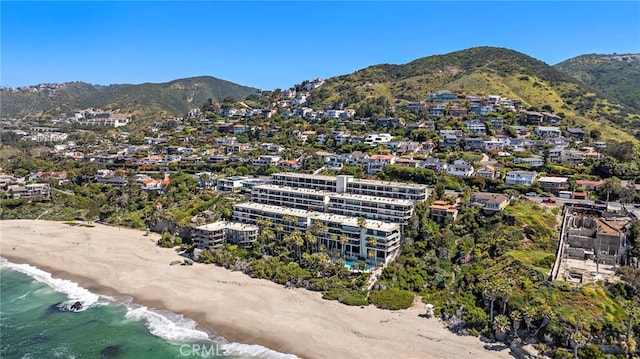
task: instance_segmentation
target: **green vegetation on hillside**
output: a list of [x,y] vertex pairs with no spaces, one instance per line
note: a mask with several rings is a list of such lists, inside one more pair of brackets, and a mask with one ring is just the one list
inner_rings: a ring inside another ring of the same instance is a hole
[[203,76],[176,80],[165,83],[147,83],[134,85],[126,84],[118,84],[106,86],[89,84],[81,82],[66,83],[62,88],[56,89],[54,93],[50,91],[28,92],[5,90],[0,91],[3,116],[8,117],[20,117],[30,115],[55,116],[65,113],[69,116],[73,116],[73,111],[92,107],[113,110],[118,109],[123,113],[133,114],[140,118],[149,118],[167,116],[182,116],[193,108],[198,108],[209,99],[220,101],[226,97],[242,99],[252,94],[257,93],[257,89],[239,85],[231,82],[207,76]]
[[577,80],[536,59],[512,50],[489,47],[478,47],[443,55],[431,56],[416,60],[404,65],[376,65],[345,75],[329,79],[325,85],[313,91],[310,100],[313,106],[320,108],[324,104],[342,103],[345,107],[357,109],[374,107],[367,114],[380,116],[389,115],[388,108],[379,104],[386,103],[395,105],[427,100],[428,93],[440,90],[451,90],[461,95],[497,95],[520,99],[525,106],[540,109],[544,106],[562,114],[567,126],[598,130],[604,140],[611,139],[637,142],[640,138],[640,111],[633,111],[595,93]]
[[554,65],[555,68],[573,77],[582,83],[598,91],[604,95],[610,100],[622,103],[636,111],[640,111],[640,54],[616,55],[601,55],[591,54],[576,57]]

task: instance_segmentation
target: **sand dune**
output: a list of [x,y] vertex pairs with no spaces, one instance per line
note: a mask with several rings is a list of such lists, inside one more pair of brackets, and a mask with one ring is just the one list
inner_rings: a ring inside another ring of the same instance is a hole
[[0,221],[0,255],[15,263],[28,263],[50,272],[55,276],[76,281],[82,286],[99,294],[132,296],[136,302],[152,308],[170,310],[196,320],[201,328],[212,329],[229,340],[249,344],[258,344],[285,353],[292,353],[302,358],[511,358],[507,349],[499,352],[484,349],[484,344],[477,338],[452,334],[436,319],[419,318],[424,309],[421,305],[407,310],[395,311],[380,310],[372,306],[363,308],[346,306],[336,302],[323,300],[321,294],[301,289],[288,289],[268,281],[255,279],[211,265],[169,266],[170,262],[181,258],[175,251],[156,247],[157,235],[143,236],[141,231],[98,225],[92,228],[74,227],[60,222],[25,220]]

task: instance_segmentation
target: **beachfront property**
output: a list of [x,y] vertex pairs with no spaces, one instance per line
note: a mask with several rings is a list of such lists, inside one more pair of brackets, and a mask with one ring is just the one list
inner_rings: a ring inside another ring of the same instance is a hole
[[252,196],[252,202],[320,212],[330,213],[354,217],[363,217],[367,219],[406,224],[413,213],[414,207],[414,202],[407,200],[347,193],[340,193],[303,188],[286,187],[273,185],[262,185],[253,187]]
[[222,246],[227,243],[231,244],[235,244],[243,248],[251,248],[252,244],[257,238],[259,228],[254,225],[242,223],[220,221],[196,227],[192,231],[192,241],[197,244],[199,248],[217,248]]
[[[286,235],[298,230],[303,233],[313,228],[314,224],[318,221],[327,227],[327,232],[317,234],[319,245],[324,245],[328,251],[338,251],[346,260],[360,260],[364,259],[371,264],[388,264],[400,251],[401,227],[396,223],[391,223],[374,220],[366,220],[362,223],[357,217],[353,217],[264,204],[247,202],[234,204],[233,209],[233,220],[240,223],[255,224],[261,218],[269,219],[274,226],[282,225],[282,230],[277,233],[280,240]],[[340,242],[344,235],[347,239],[346,243]],[[375,255],[368,257],[370,249]],[[375,245],[371,242],[372,237],[375,241]]]
[[34,183],[30,184],[22,185],[23,184],[9,185],[7,188],[7,192],[6,194],[7,198],[15,199],[36,200],[50,200],[50,187],[48,183]]
[[414,201],[423,201],[427,199],[429,195],[428,187],[425,185],[407,183],[372,180],[358,179],[348,175],[329,176],[295,173],[276,173],[271,175],[271,184],[281,186],[304,188],[327,191],[339,193],[348,193],[369,196],[373,196]]

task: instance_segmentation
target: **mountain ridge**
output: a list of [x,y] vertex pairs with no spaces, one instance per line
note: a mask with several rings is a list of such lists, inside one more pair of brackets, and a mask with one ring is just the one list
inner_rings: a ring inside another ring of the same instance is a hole
[[[381,105],[401,104],[412,101],[425,101],[429,93],[439,90],[450,90],[460,94],[488,95],[492,94],[521,99],[526,107],[538,108],[547,107],[566,116],[566,125],[602,130],[606,138],[638,141],[640,137],[640,111],[630,111],[627,107],[601,96],[595,91],[574,78],[537,59],[510,49],[483,46],[458,51],[447,54],[424,57],[401,65],[386,64],[370,66],[352,73],[331,78],[321,88],[317,89],[311,98],[316,105],[325,105],[337,102],[346,107],[361,108],[375,100]],[[382,111],[378,111],[377,115],[387,115]]]
[[94,107],[108,109],[117,109],[134,114],[143,115],[139,117],[162,115],[167,116],[184,115],[189,109],[199,107],[208,99],[221,100],[225,97],[231,97],[239,99],[258,92],[257,88],[245,86],[210,76],[198,76],[157,83],[95,85],[80,81],[57,84],[46,83],[9,89],[5,88],[0,91],[3,114],[13,116],[44,115],[54,113],[68,112],[80,109]]

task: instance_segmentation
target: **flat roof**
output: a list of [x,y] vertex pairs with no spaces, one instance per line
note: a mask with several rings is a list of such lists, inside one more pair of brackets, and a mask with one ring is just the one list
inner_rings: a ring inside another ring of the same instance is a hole
[[[358,217],[353,217],[334,214],[303,210],[299,209],[255,203],[246,202],[242,203],[234,204],[233,208],[242,208],[259,210],[267,212],[276,213],[284,215],[290,215],[314,219],[318,219],[330,222],[336,222],[346,226],[358,227]],[[365,228],[375,230],[387,231],[387,232],[400,229],[399,224],[367,219],[366,222]]]
[[400,205],[406,205],[408,206],[413,205],[413,201],[402,199],[396,199],[385,197],[364,195],[348,193],[340,193],[318,190],[303,188],[283,186],[268,184],[254,186],[255,189],[261,189],[272,190],[291,193],[304,193],[316,195],[328,196],[333,198],[356,199],[369,202],[390,203]]
[[335,194],[335,192],[325,191],[306,188],[283,186],[269,184],[260,184],[262,185],[257,185],[252,188],[257,189],[276,190],[281,192],[298,193],[303,193],[328,196],[329,195]]
[[226,228],[229,229],[240,231],[249,230],[259,230],[259,227],[255,225],[242,223],[234,222],[223,222],[226,223]]
[[[398,182],[385,181],[361,179],[355,178],[351,176],[346,176],[348,179],[348,183],[357,183],[374,185],[383,186],[390,186],[411,188],[423,190],[429,189],[427,185],[416,184],[412,183]],[[298,178],[302,178],[317,179],[329,181],[337,181],[337,176],[317,175],[300,173],[290,172],[279,172],[271,175],[272,177],[276,176],[280,176]]]
[[196,227],[197,229],[211,231],[215,231],[222,230],[227,227],[226,226],[226,222],[222,221],[218,221],[216,222],[210,223]]
[[320,179],[330,181],[335,181],[338,179],[334,176],[320,175],[307,174],[303,173],[287,172],[278,172],[280,173],[275,173],[271,175],[272,177],[279,176],[299,178],[305,178]]
[[539,182],[564,183],[568,181],[568,178],[564,177],[555,177],[543,176],[538,179]]
[[371,185],[386,186],[403,187],[424,190],[428,189],[428,186],[426,185],[410,183],[400,182],[382,181],[376,180],[358,179],[354,178],[350,183],[370,184]]
[[356,199],[371,202],[390,203],[398,205],[404,205],[409,206],[413,205],[413,201],[402,199],[397,199],[385,197],[373,196],[355,194],[347,193],[331,193],[330,197],[338,198],[351,199]]

